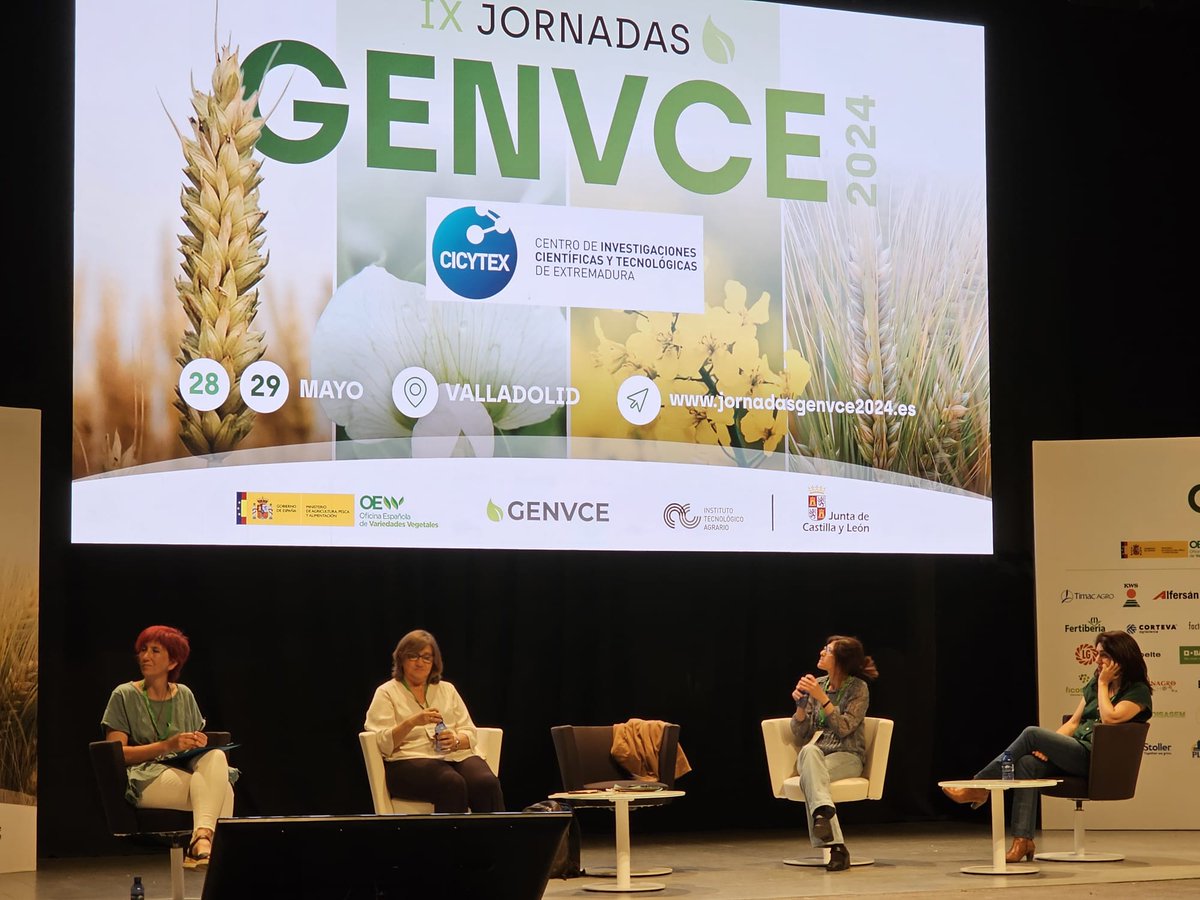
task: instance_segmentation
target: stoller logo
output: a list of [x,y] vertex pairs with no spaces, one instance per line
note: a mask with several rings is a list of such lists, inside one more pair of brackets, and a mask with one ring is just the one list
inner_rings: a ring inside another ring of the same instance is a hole
[[495,296],[507,286],[514,275],[517,262],[517,243],[507,224],[501,221],[500,215],[482,206],[469,206],[460,208],[448,214],[437,227],[432,242],[432,260],[435,271],[449,290],[466,299],[485,299]]
[[1200,664],[1200,646],[1179,646],[1179,664]]
[[1148,755],[1167,756],[1171,755],[1171,751],[1172,745],[1170,744],[1158,742],[1159,743],[1144,743],[1144,754]]
[[1064,625],[1064,633],[1100,633],[1106,630],[1098,617],[1094,616],[1084,623],[1073,625],[1070,624]]
[[663,509],[663,520],[668,528],[675,529],[677,525],[687,529],[695,529],[701,522],[700,516],[690,516],[690,504],[670,503]]

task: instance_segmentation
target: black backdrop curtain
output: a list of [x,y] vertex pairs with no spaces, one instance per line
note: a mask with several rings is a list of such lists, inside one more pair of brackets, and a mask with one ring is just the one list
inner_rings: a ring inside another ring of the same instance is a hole
[[146,623],[175,623],[191,635],[194,655],[184,672],[212,726],[230,730],[240,742],[239,815],[367,812],[371,804],[356,737],[373,688],[388,677],[391,651],[402,632],[424,626],[439,636],[449,677],[463,693],[477,721],[506,729],[501,774],[510,808],[521,808],[559,787],[548,728],[558,723],[611,723],[635,716],[675,720],[694,771],[679,783],[689,797],[635,822],[636,829],[802,826],[797,810],[770,797],[758,722],[789,711],[791,688],[832,631],[859,634],[883,673],[872,691],[872,712],[897,720],[884,800],[844,808],[845,821],[912,821],[962,815],[939,797],[936,779],[967,776],[1035,715],[1035,681],[1030,441],[1041,439],[1171,436],[1197,434],[1194,153],[1184,136],[1196,83],[1191,42],[1196,18],[1179,4],[1006,2],[812,4],[987,25],[990,283],[996,554],[988,557],[449,552],[70,546],[72,22],[64,0],[26,8],[15,110],[7,130],[9,148],[7,270],[0,404],[44,409],[39,816],[39,848],[43,856],[111,852],[85,752],[112,686],[136,675],[130,644]]

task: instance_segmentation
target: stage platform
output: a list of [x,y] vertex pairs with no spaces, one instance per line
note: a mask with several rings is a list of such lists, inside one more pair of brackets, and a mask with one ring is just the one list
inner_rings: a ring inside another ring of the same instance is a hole
[[[874,856],[876,864],[830,874],[823,869],[784,866],[782,859],[807,854],[809,845],[799,832],[745,830],[674,835],[633,834],[632,866],[673,866],[674,873],[651,879],[665,884],[664,890],[638,896],[703,900],[792,900],[796,898],[871,895],[978,900],[1002,895],[1008,900],[1053,898],[1056,890],[1075,898],[1200,898],[1200,835],[1191,831],[1089,831],[1087,848],[1122,851],[1127,859],[1113,863],[1059,863],[1038,861],[1039,873],[1004,877],[961,874],[960,867],[990,860],[990,835],[986,825],[938,824],[930,825],[856,826],[848,837],[851,855]],[[83,859],[42,859],[39,872],[0,875],[0,900],[94,900],[125,895],[134,874],[142,875],[149,900],[170,896],[167,852]],[[583,848],[584,868],[614,865],[612,837],[589,822]],[[543,896],[549,900],[598,896],[584,889],[587,883],[601,879],[583,878],[551,880]],[[1070,850],[1071,832],[1049,832],[1038,839],[1038,850]],[[186,871],[186,896],[199,897],[203,887],[204,869]],[[284,865],[303,866],[303,860],[286,860]]]

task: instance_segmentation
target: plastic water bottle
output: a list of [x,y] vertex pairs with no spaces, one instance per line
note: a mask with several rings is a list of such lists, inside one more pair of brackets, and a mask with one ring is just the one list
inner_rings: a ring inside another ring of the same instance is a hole
[[145,890],[143,885],[141,876],[134,876],[130,894],[131,900],[145,900]]
[[1001,754],[1000,760],[1001,774],[1002,780],[1014,780],[1015,776],[1014,761],[1011,753],[1006,751]]
[[434,731],[434,738],[435,748],[440,752],[445,752],[439,744],[437,740],[440,735],[447,727],[443,721],[439,721],[436,725]]

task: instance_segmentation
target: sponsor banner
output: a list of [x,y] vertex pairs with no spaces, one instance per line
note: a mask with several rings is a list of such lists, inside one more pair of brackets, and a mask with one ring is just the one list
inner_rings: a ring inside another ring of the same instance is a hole
[[[131,542],[362,545],[393,547],[529,548],[716,551],[804,549],[832,552],[909,552],[918,546],[961,545],[963,532],[983,535],[991,504],[978,498],[893,485],[865,485],[852,479],[824,479],[818,486],[796,477],[781,485],[770,473],[717,469],[703,487],[680,488],[675,478],[684,465],[545,459],[470,460],[466,459],[377,460],[291,463],[283,473],[303,484],[321,484],[322,492],[309,494],[286,490],[279,467],[271,465],[163,472],[77,481],[74,541],[90,541],[119,532]],[[818,488],[824,498],[824,518],[813,519],[809,499]],[[911,521],[916,515],[936,524],[919,537],[912,534]],[[297,526],[289,528],[252,528],[256,524]],[[987,552],[987,540],[981,537],[976,552]],[[131,496],[130,503],[115,503],[119,496]]]
[[428,242],[427,298],[431,300],[485,300],[500,303],[702,313],[704,306],[703,261],[703,217],[693,215],[479,201],[464,206],[464,201],[430,197],[426,206],[426,238]]
[[[1200,715],[1200,680],[1194,667],[1200,660],[1200,557],[1189,555],[1189,540],[1129,541],[1129,534],[1196,534],[1200,521],[1189,500],[1194,482],[1195,459],[1200,458],[1200,438],[1081,442],[1035,442],[1034,453],[1039,709],[1040,725],[1055,728],[1078,706],[1082,689],[1096,671],[1095,637],[1105,631],[1123,632],[1135,638],[1143,655],[1152,691],[1153,711],[1135,798],[1112,809],[1108,803],[1089,808],[1089,828],[1200,828],[1200,810],[1173,802],[1180,783],[1193,783],[1200,772],[1192,751],[1197,744],[1196,717]],[[1042,806],[1044,828],[1070,828],[1073,813],[1070,804],[1048,798]]]
[[36,871],[37,799],[37,742],[40,474],[40,411],[0,407],[0,540],[0,873]]

